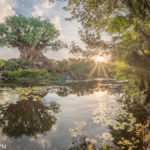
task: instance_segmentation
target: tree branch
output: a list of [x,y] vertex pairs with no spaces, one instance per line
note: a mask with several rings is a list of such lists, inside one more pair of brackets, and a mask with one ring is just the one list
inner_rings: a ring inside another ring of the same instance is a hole
[[[145,31],[141,28],[139,23],[136,23],[137,29],[139,34],[145,41],[146,42],[149,44],[150,44],[150,36],[144,32]],[[133,15],[133,17],[137,17],[137,15],[132,3],[131,0],[126,0],[126,3],[129,9]]]

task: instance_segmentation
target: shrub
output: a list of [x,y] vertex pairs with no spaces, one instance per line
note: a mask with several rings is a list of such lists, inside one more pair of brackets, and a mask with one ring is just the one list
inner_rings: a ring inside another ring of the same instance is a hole
[[18,69],[19,65],[18,64],[15,60],[9,60],[6,62],[6,66],[5,69],[8,70],[14,71]]
[[49,72],[45,70],[35,69],[26,69],[24,70],[20,69],[16,71],[8,71],[6,70],[2,72],[3,77],[7,78],[9,80],[18,80],[22,79],[31,80],[39,80],[50,79],[54,79],[54,75],[56,76],[55,78],[57,78],[56,73],[55,74],[53,73],[49,73]]
[[0,62],[0,69],[2,69],[6,64],[6,62],[5,61],[1,59]]
[[12,59],[7,61],[5,66],[5,70],[15,71],[19,69],[26,69],[30,68],[30,62],[23,62],[22,60],[16,59]]

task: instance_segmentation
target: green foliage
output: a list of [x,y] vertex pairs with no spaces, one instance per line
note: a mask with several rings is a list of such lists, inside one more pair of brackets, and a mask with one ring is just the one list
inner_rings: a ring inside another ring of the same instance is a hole
[[69,62],[67,60],[63,59],[63,60],[57,62],[57,70],[61,72],[67,72],[69,69]]
[[140,90],[139,85],[139,81],[135,79],[135,80],[132,79],[128,84],[124,86],[125,92],[126,90],[127,95],[129,95],[129,97],[138,102],[144,105],[146,101],[147,95],[145,93],[147,89],[148,88],[146,88],[142,90]]
[[84,79],[88,78],[88,75],[90,72],[89,66],[85,63],[72,63],[74,64],[70,65],[70,70],[72,71],[72,75],[74,79]]
[[[86,46],[85,50],[83,50],[79,47],[75,45],[72,46],[71,52],[83,53],[84,52],[85,54],[93,50],[95,54],[102,53],[110,53],[114,52],[123,55],[127,50],[130,54],[131,51],[137,51],[140,49],[143,42],[150,43],[150,27],[149,23],[150,17],[150,4],[148,0],[126,0],[128,1],[120,0],[82,0],[76,0],[78,1],[70,0],[65,0],[68,2],[66,7],[64,7],[65,10],[70,12],[71,16],[70,18],[67,18],[67,20],[76,20],[81,23],[83,29],[79,31],[80,36],[82,41],[84,42]],[[105,40],[104,42],[103,38],[105,34],[110,34],[110,41]],[[114,41],[115,38],[115,43]]]
[[15,60],[9,60],[11,61],[7,61],[6,64],[6,69],[9,70],[14,71],[18,69],[19,65]]
[[[20,51],[20,56],[23,61],[29,61],[33,63],[31,64],[37,68],[44,69],[49,67],[50,65],[50,61],[41,53],[45,50],[58,50],[62,48],[67,46],[62,41],[58,40],[57,39],[59,35],[59,31],[55,28],[54,24],[50,23],[50,21],[48,20],[44,20],[40,18],[36,18],[32,17],[28,18],[21,15],[17,15],[9,17],[8,17],[5,22],[6,23],[0,24],[0,46],[4,46],[16,48]],[[38,61],[40,65],[36,65]],[[15,64],[12,66],[16,68]]]
[[115,79],[120,80],[128,80],[129,78],[128,79],[129,74],[129,70],[128,65],[123,62],[117,62],[115,63],[119,65],[117,66],[116,67],[113,71],[117,72],[116,73],[114,77]]
[[25,46],[25,45],[30,47],[32,45],[36,46],[40,44],[48,44],[56,38],[58,37],[59,33],[55,28],[54,25],[49,22],[49,20],[42,20],[39,18],[27,18],[21,15],[15,15],[17,16],[13,16],[6,19],[6,23],[4,24],[0,24],[0,45],[2,46],[6,45],[7,46],[18,47]]
[[18,70],[19,69],[25,69],[30,68],[30,64],[32,63],[28,62],[24,62],[20,60],[15,59],[11,59],[11,60],[6,61],[5,68],[5,70],[14,71]]
[[108,33],[113,34],[118,32],[122,33],[126,31],[129,27],[131,24],[130,20],[124,16],[117,16],[117,17],[112,19],[112,21],[111,19],[107,29],[106,30]]
[[45,70],[33,69],[27,69],[23,70],[19,69],[20,70],[12,71],[3,71],[2,73],[3,77],[4,77],[11,81],[12,80],[22,81],[26,80],[24,81],[33,80],[31,81],[40,80],[45,80],[49,79],[50,80],[54,80],[58,78],[58,76],[55,72],[49,73],[49,72]]
[[6,63],[5,61],[1,59],[0,62],[0,68],[4,67]]
[[4,77],[8,80],[26,80],[31,79],[36,80],[34,79],[45,80],[54,80],[54,81],[58,79],[58,83],[61,84],[65,84],[66,82],[66,80],[83,80],[95,78],[105,78],[109,77],[105,75],[110,75],[111,77],[111,74],[109,70],[110,66],[107,64],[103,64],[99,63],[97,64],[93,61],[91,61],[83,59],[74,59],[58,61],[54,64],[56,64],[56,67],[51,69],[50,72],[38,69],[32,69],[31,70],[32,66],[30,62],[24,62],[20,60],[12,59],[7,61],[6,60],[5,68],[3,71],[3,77]]
[[86,80],[84,79],[100,78],[108,78],[106,77],[111,76],[111,74],[108,69],[110,66],[106,64],[97,64],[93,61],[85,61],[87,60],[83,61],[85,60],[78,62],[79,61],[72,62],[69,67],[69,72],[73,79],[82,80],[80,79]]
[[[96,65],[95,61],[91,60],[81,59],[71,59],[67,60],[63,59],[65,60],[58,61],[56,66],[57,70],[61,76],[61,78],[59,80],[60,83],[64,83],[66,79],[71,80],[69,79],[79,80],[83,79],[81,80],[96,78],[108,78],[106,77],[111,76],[111,72],[108,70],[113,66],[103,63],[105,64],[97,63]],[[107,74],[108,76],[105,75]]]
[[148,43],[144,42],[142,46],[143,50],[149,50],[150,49],[150,45]]
[[145,103],[146,105],[146,100],[148,99],[149,81],[149,74],[144,68],[140,67],[140,66],[136,68],[136,66],[131,66],[124,62],[117,62],[116,64],[116,68],[112,70],[115,72],[115,76],[113,77],[117,80],[126,81],[128,82],[124,85],[124,90],[129,97],[135,101],[144,105]]

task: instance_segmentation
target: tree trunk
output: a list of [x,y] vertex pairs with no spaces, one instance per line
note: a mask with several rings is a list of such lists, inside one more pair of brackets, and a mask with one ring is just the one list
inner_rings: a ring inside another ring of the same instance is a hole
[[52,64],[48,58],[43,55],[42,50],[38,50],[31,48],[22,48],[24,49],[19,49],[20,51],[20,58],[25,62],[29,61],[30,63],[31,61],[31,67],[34,68],[45,69],[50,70],[52,68]]

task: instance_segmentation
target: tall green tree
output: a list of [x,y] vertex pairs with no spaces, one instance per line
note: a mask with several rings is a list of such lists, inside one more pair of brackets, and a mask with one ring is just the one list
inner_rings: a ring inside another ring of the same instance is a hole
[[59,32],[52,23],[49,22],[49,20],[42,20],[39,18],[27,18],[21,15],[15,15],[17,16],[13,16],[6,19],[5,23],[1,24],[0,25],[0,46],[5,46],[14,48],[18,48],[20,52],[20,56],[23,61],[31,61],[34,67],[38,67],[42,68],[48,66],[50,63],[48,59],[43,55],[43,51],[47,48],[49,48],[53,50],[58,50],[63,45],[61,41],[57,40],[58,36],[59,36]]

